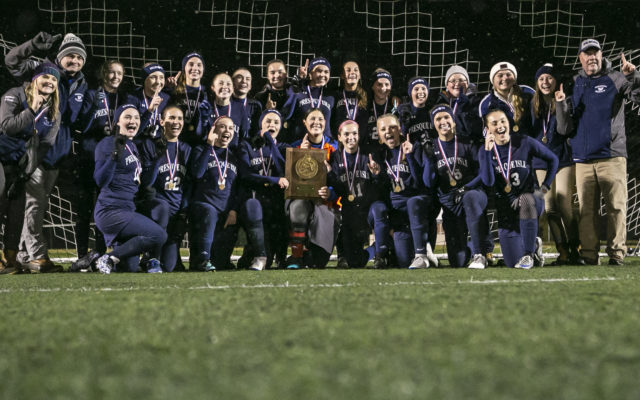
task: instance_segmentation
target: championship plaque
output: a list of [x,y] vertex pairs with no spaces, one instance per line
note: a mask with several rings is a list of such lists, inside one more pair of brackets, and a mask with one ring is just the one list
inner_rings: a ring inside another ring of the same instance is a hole
[[285,198],[290,199],[319,199],[318,191],[321,187],[326,186],[326,178],[327,172],[324,162],[326,154],[326,150],[312,149],[286,148],[286,159],[285,176],[289,182],[289,186],[285,191]]

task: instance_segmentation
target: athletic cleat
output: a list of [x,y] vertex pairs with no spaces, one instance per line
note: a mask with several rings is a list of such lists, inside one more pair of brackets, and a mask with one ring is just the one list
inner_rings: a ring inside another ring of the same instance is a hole
[[429,266],[434,267],[438,267],[439,263],[437,258],[433,252],[432,248],[430,243],[426,243],[426,257],[428,261]]
[[265,270],[264,269],[266,264],[267,258],[268,257],[254,257],[249,267],[250,270],[259,271]]
[[292,256],[287,259],[287,269],[295,270],[303,268],[304,263],[302,258],[292,257]]
[[105,254],[98,259],[96,263],[96,266],[98,270],[101,274],[110,274],[115,269],[115,265],[113,261],[109,255]]
[[533,257],[528,254],[521,257],[521,259],[515,264],[514,268],[523,269],[531,269],[534,265]]
[[148,260],[147,265],[147,273],[162,273],[163,271],[160,263],[157,259],[153,258]]
[[624,261],[623,259],[611,257],[609,260],[608,265],[613,266],[622,266],[624,265]]
[[90,272],[94,271],[95,263],[99,257],[100,259],[100,253],[94,250],[92,250],[84,256],[78,259],[76,262],[72,263],[68,271],[71,272]]
[[535,266],[542,267],[544,266],[544,262],[543,245],[542,239],[540,237],[536,237],[536,249],[534,255],[534,262]]
[[487,261],[485,257],[481,254],[475,254],[473,257],[471,262],[468,267],[470,269],[485,269],[487,266]]
[[386,257],[382,256],[375,256],[373,260],[373,263],[372,268],[375,269],[385,269],[389,266],[387,262]]
[[429,261],[427,258],[426,254],[416,254],[412,262],[408,268],[409,269],[424,269],[429,268]]
[[345,257],[341,257],[338,259],[337,266],[335,266],[339,269],[349,269],[349,265],[346,258]]

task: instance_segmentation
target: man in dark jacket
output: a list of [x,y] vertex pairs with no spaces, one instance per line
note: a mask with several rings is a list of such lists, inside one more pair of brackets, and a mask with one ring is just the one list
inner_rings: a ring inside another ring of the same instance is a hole
[[610,62],[602,56],[601,44],[593,38],[582,41],[578,56],[583,69],[574,77],[575,83],[572,98],[558,102],[557,116],[559,133],[571,132],[571,125],[575,123],[575,135],[571,140],[573,158],[576,163],[576,183],[580,206],[580,219],[579,228],[583,259],[589,264],[599,265],[599,242],[597,224],[599,217],[600,199],[603,195],[607,217],[607,250],[610,265],[622,265],[626,253],[627,177],[627,159],[625,126],[624,99],[640,103],[640,74],[634,65],[625,60],[624,53],[621,57],[621,71],[612,71]]

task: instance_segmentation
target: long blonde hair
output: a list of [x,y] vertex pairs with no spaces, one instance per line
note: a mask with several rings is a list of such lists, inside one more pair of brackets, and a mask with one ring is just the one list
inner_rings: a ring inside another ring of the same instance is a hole
[[[49,106],[47,114],[47,118],[51,121],[55,121],[59,108],[59,101],[58,84],[56,83],[54,92],[50,94],[46,104]],[[38,91],[36,83],[39,77],[34,80],[28,84],[28,85],[25,89],[25,93],[28,105],[30,105],[33,100],[36,96]],[[33,110],[37,112],[39,110]]]
[[532,99],[533,111],[534,109],[534,115],[538,118],[544,118],[545,116],[543,115],[546,110],[550,109],[551,114],[555,114],[556,106],[555,98],[551,97],[550,106],[545,106],[544,96],[540,90],[537,82],[536,84],[535,92]]
[[518,123],[524,114],[524,102],[522,89],[520,87],[516,82],[512,88],[512,103],[514,111],[513,119],[515,123]]

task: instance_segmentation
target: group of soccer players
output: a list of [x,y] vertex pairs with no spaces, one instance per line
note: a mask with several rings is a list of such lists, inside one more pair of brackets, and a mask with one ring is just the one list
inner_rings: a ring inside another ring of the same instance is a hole
[[[15,215],[32,196],[19,179],[29,182],[38,171],[57,171],[59,159],[73,157],[76,168],[77,211],[76,232],[79,260],[71,269],[95,268],[105,274],[117,271],[169,272],[185,269],[180,258],[180,245],[188,232],[190,247],[189,271],[210,271],[228,268],[240,227],[248,238],[237,268],[324,268],[335,248],[340,268],[427,268],[440,263],[434,252],[438,214],[442,217],[449,266],[482,269],[493,263],[494,246],[486,210],[497,211],[500,247],[507,267],[527,269],[544,264],[538,221],[545,209],[559,256],[557,264],[581,264],[577,224],[571,205],[573,164],[569,142],[571,123],[556,118],[556,104],[566,100],[555,69],[549,63],[538,68],[535,77],[520,78],[534,87],[519,84],[517,68],[507,61],[494,64],[489,76],[492,88],[488,94],[478,94],[465,69],[457,64],[447,69],[444,91],[430,90],[428,77],[415,77],[408,81],[405,104],[391,92],[400,86],[385,68],[377,68],[365,79],[356,60],[348,60],[337,67],[321,56],[309,60],[290,78],[284,61],[275,59],[265,65],[266,85],[252,99],[252,74],[245,68],[216,73],[211,81],[204,81],[206,61],[197,51],[184,55],[179,73],[171,77],[159,63],[148,63],[141,68],[142,86],[129,94],[121,91],[125,66],[117,60],[106,61],[99,70],[99,86],[89,90],[81,71],[87,56],[82,40],[67,33],[53,63],[34,63],[27,58],[52,46],[56,38],[44,33],[12,51],[6,62],[13,74],[29,83],[12,89],[3,96],[0,117],[0,157],[6,178],[1,210],[6,217],[4,271],[57,272],[47,255],[20,248],[25,232],[42,230],[37,219],[28,227],[28,218]],[[286,198],[285,155],[287,147],[325,150],[327,182],[317,193],[317,200]],[[96,224],[96,249],[88,251],[91,216]],[[33,145],[40,156],[32,154],[30,167],[23,164]],[[329,89],[330,77],[339,75],[339,88]],[[69,142],[71,138],[78,143],[72,156]]]

